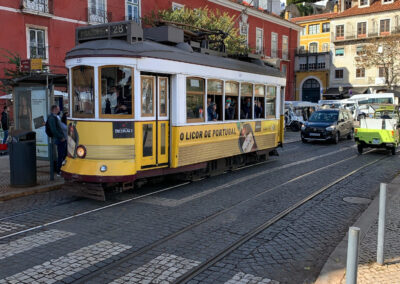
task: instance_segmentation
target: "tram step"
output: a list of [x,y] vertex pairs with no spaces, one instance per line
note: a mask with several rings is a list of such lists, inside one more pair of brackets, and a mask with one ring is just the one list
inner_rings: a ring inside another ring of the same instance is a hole
[[71,192],[73,195],[101,201],[106,201],[106,197],[104,189],[102,185],[101,184],[79,183],[69,182],[64,185],[64,188]]

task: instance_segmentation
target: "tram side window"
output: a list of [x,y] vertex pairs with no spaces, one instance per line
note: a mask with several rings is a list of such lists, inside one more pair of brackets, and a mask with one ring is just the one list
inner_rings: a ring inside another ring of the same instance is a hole
[[168,103],[168,78],[160,77],[159,80],[158,88],[159,96],[159,115],[162,117],[164,117],[168,115],[167,111]]
[[82,117],[89,118],[94,117],[94,68],[90,66],[79,66],[72,69],[72,89],[73,111],[73,117]]
[[133,109],[133,97],[132,92],[133,88],[132,83],[133,82],[132,77],[133,72],[132,68],[119,66],[117,67],[111,66],[113,67],[103,67],[100,69],[101,83],[101,101],[100,99],[101,113],[103,115],[132,115]]
[[225,120],[237,120],[238,118],[238,108],[239,88],[239,83],[235,82],[226,82],[225,85]]
[[253,113],[252,109],[253,85],[251,84],[246,83],[242,83],[241,86],[241,98],[240,96],[241,102],[241,107],[240,118],[243,119],[252,119],[252,113]]
[[154,105],[155,85],[155,77],[151,76],[141,76],[141,115],[144,116],[154,116]]
[[255,119],[265,118],[265,89],[264,85],[256,85],[255,88],[255,94],[254,111],[254,115]]
[[210,121],[215,121],[222,120],[223,116],[223,82],[218,80],[208,80],[207,83],[207,120]]
[[274,86],[268,86],[267,89],[267,102],[266,107],[267,113],[267,117],[272,118],[274,118],[276,115],[276,87]]
[[205,97],[204,79],[198,78],[187,78],[186,85],[186,102],[187,122],[204,122],[204,95]]

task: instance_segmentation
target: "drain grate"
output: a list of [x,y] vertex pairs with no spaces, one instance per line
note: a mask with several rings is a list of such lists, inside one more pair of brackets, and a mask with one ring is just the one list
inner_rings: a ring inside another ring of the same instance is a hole
[[369,204],[371,201],[371,199],[359,197],[346,197],[342,199],[344,200],[343,201],[350,203],[357,204]]

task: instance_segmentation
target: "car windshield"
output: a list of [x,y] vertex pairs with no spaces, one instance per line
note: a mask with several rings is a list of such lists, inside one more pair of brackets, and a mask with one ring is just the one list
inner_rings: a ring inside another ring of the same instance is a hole
[[338,112],[332,111],[316,111],[310,116],[309,121],[310,122],[333,122],[338,120]]

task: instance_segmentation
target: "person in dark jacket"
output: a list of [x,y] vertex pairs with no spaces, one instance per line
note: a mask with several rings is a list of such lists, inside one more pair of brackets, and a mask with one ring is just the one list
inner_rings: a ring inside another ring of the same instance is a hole
[[53,105],[51,108],[51,113],[48,118],[50,130],[52,135],[52,138],[54,142],[57,146],[57,165],[56,170],[57,174],[60,174],[60,172],[63,160],[65,158],[67,149],[67,142],[65,138],[60,119],[57,114],[61,111],[57,105]]
[[4,135],[3,140],[3,144],[5,144],[7,140],[8,136],[8,134],[10,123],[8,111],[8,106],[4,106],[3,113],[2,111],[1,118],[1,123]]

